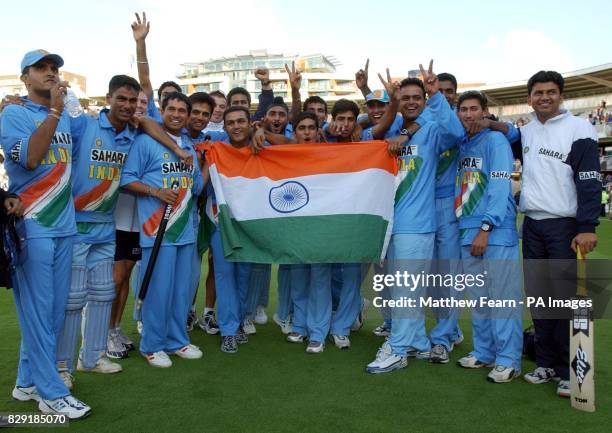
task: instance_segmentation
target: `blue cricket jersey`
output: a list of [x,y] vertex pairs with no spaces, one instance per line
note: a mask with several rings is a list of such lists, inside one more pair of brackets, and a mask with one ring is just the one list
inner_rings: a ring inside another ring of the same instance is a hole
[[[170,188],[176,180],[179,184],[179,196],[171,214],[166,230],[162,245],[183,245],[195,242],[196,238],[195,234],[192,208],[195,204],[196,197],[201,191],[203,187],[203,182],[200,170],[197,164],[187,165],[179,160],[177,156],[155,140],[147,135],[141,134],[136,139],[125,164],[120,186],[124,186],[130,183],[138,181],[155,188]],[[137,195],[138,214],[140,227],[140,243],[142,247],[152,247],[165,209],[165,203],[153,196]],[[182,133],[180,147],[192,153],[195,161],[197,161],[192,141],[189,136]]]
[[114,212],[118,196],[121,173],[131,147],[136,137],[137,132],[128,125],[119,133],[115,131],[107,116],[108,110],[104,109],[98,119],[88,118],[87,125],[78,145],[79,151],[73,162],[72,184],[78,234],[76,241],[93,244],[98,243],[111,242],[115,240]]
[[512,152],[509,143],[503,134],[489,129],[484,129],[471,138],[465,137],[460,146],[459,168],[455,191],[455,211],[459,221],[461,245],[470,245],[480,229],[482,222],[487,222],[495,227],[489,236],[489,244],[510,246],[518,244],[518,237],[516,227],[516,208],[511,189],[511,177],[513,162]]
[[23,97],[24,106],[10,105],[5,108],[1,120],[1,143],[6,157],[5,166],[9,180],[9,191],[19,195],[25,210],[23,219],[27,238],[41,238],[70,236],[76,233],[75,215],[70,180],[73,155],[77,148],[75,144],[83,131],[87,117],[83,115],[77,118],[72,118],[64,111],[58,123],[48,151],[37,167],[31,170],[27,168],[27,158],[30,137],[45,120],[49,113],[48,108]]

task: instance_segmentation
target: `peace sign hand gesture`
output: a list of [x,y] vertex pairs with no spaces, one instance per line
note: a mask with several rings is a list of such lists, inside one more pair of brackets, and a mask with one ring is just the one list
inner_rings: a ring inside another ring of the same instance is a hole
[[131,27],[133,31],[133,36],[136,41],[145,40],[146,36],[147,36],[150,29],[150,22],[147,21],[146,14],[144,11],[142,14],[142,21],[138,13],[135,13],[136,21],[132,23]]
[[379,72],[378,76],[380,80],[388,94],[391,101],[395,101],[399,99],[399,83],[393,82],[390,75],[389,68],[386,68],[387,81],[384,80]]
[[302,77],[301,76],[301,72],[295,68],[295,62],[292,62],[292,64],[291,71],[286,63],[285,68],[288,74],[289,78],[290,86],[291,86],[292,90],[296,90],[300,89]]
[[368,75],[369,61],[369,57],[366,61],[365,68],[360,70],[356,72],[355,77],[356,84],[358,89],[362,89],[368,86]]
[[422,76],[425,89],[429,97],[430,97],[434,94],[439,91],[439,81],[437,75],[433,73],[433,58],[429,64],[428,70],[426,72],[421,64],[419,64],[419,68]]

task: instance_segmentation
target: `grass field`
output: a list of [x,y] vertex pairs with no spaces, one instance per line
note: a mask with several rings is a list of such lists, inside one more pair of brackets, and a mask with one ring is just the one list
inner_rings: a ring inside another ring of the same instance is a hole
[[[214,432],[486,432],[608,432],[612,421],[612,321],[599,319],[596,323],[596,413],[579,412],[570,408],[569,400],[555,396],[555,384],[531,385],[520,379],[504,386],[485,381],[487,370],[462,370],[453,363],[471,349],[471,330],[467,318],[460,322],[467,340],[451,354],[451,363],[442,366],[411,360],[407,369],[376,376],[365,374],[364,368],[373,358],[382,341],[370,332],[381,320],[377,311],[372,311],[363,329],[351,336],[352,348],[342,352],[329,343],[322,355],[307,355],[303,346],[286,343],[278,327],[272,323],[258,327],[258,333],[233,356],[219,352],[219,337],[206,335],[198,329],[191,332],[192,342],[204,349],[204,359],[193,361],[175,359],[171,369],[156,369],[149,367],[144,359],[133,352],[129,359],[121,361],[125,372],[108,376],[80,373],[76,375],[75,395],[93,407],[90,418],[70,424],[70,431],[97,432],[164,432],[175,431]],[[15,379],[19,341],[19,333],[11,292],[2,290],[0,297],[1,344],[0,349],[0,412],[36,412],[36,404],[15,402],[9,397]],[[590,257],[612,259],[612,222],[603,220],[599,232],[599,249]],[[137,338],[134,322],[130,321],[131,303],[126,310],[124,327],[133,338]],[[523,371],[532,370],[534,363],[524,360]],[[274,304],[276,288],[274,280],[271,297]],[[272,316],[274,305],[270,305],[267,315]],[[365,290],[365,295],[372,298],[372,292]]]

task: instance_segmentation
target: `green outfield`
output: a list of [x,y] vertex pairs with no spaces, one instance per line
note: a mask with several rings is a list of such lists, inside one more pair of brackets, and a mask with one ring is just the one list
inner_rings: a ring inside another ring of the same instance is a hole
[[[596,363],[596,413],[585,413],[571,409],[569,400],[555,396],[556,384],[530,385],[521,379],[505,385],[493,384],[486,381],[487,370],[463,370],[453,363],[471,349],[471,330],[467,318],[460,323],[467,339],[451,355],[451,364],[437,365],[411,360],[407,369],[376,376],[365,374],[364,367],[374,356],[383,340],[370,332],[381,320],[379,312],[372,310],[363,329],[351,336],[352,348],[341,352],[329,342],[322,355],[309,355],[304,352],[305,346],[286,343],[278,327],[272,323],[257,327],[257,334],[233,356],[219,352],[220,337],[206,335],[198,329],[191,333],[192,342],[204,350],[204,359],[194,361],[175,359],[171,369],[153,369],[135,352],[122,362],[123,373],[107,376],[77,373],[74,394],[94,408],[89,418],[70,424],[70,431],[99,432],[159,432],[182,431],[207,432],[477,432],[608,432],[612,421],[612,324],[611,320],[598,320],[595,327]],[[15,378],[19,346],[19,331],[11,292],[3,290],[0,294],[0,315],[2,334],[0,350],[0,412],[36,412],[35,402],[15,402],[9,397]],[[612,221],[606,220],[599,225],[599,249],[590,257],[612,259]],[[133,338],[137,338],[134,322],[130,320],[131,302],[126,311],[124,327]],[[274,276],[268,315],[271,319],[274,308],[276,284]],[[523,371],[534,369],[533,362],[523,361]],[[365,296],[372,298],[373,292],[365,289]]]

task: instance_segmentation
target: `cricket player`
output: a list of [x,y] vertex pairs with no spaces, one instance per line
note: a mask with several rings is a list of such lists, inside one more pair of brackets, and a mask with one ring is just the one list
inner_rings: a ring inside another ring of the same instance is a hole
[[[484,283],[466,285],[471,300],[478,300],[478,305],[472,309],[473,349],[469,355],[458,360],[459,365],[466,368],[494,367],[487,376],[488,380],[498,383],[510,382],[520,374],[522,347],[521,308],[519,303],[521,296],[518,239],[516,227],[516,208],[511,189],[511,177],[513,161],[511,149],[507,140],[501,133],[485,129],[477,133],[466,136],[460,146],[459,165],[455,196],[455,211],[459,221],[463,274],[486,277]],[[470,91],[462,94],[458,101],[458,115],[465,128],[469,129],[470,124],[483,118],[487,109],[487,99],[481,92]],[[512,301],[516,304],[502,307],[483,305],[480,301],[484,298],[494,301]]]
[[1,143],[6,157],[5,166],[9,179],[9,192],[19,195],[25,209],[23,220],[19,221],[18,229],[23,240],[18,264],[13,275],[14,296],[22,337],[16,384],[12,393],[13,398],[23,401],[35,400],[43,413],[66,415],[70,419],[78,419],[90,414],[92,408],[72,396],[56,369],[56,355],[57,339],[63,325],[70,284],[72,253],[72,238],[76,233],[76,228],[70,178],[74,143],[83,131],[85,122],[84,115],[74,119],[65,114],[63,100],[68,84],[59,80],[59,68],[65,63],[60,56],[43,50],[34,50],[25,54],[21,63],[21,78],[29,94],[22,99],[23,105],[9,105],[3,111],[1,121]]
[[[393,230],[387,256],[391,273],[407,271],[413,274],[427,273],[433,257],[436,225],[435,214],[435,176],[439,155],[459,139],[461,135],[453,129],[439,127],[438,122],[447,122],[452,111],[446,100],[439,92],[439,82],[430,65],[428,72],[423,71],[424,81],[414,78],[408,78],[399,83],[391,83],[390,76],[387,70],[387,81],[381,79],[391,100],[388,108],[375,129],[385,125],[391,125],[399,108],[404,120],[402,127],[404,135],[390,141],[390,152],[399,153],[400,171],[399,175],[401,180],[397,190]],[[367,365],[366,371],[370,373],[383,373],[407,367],[407,356],[413,356],[422,359],[429,359],[431,344],[426,334],[424,315],[418,301],[426,289],[421,283],[414,287],[391,287],[392,299],[400,299],[406,296],[417,300],[415,308],[394,308],[392,312],[392,325],[389,338],[379,350],[374,361]],[[429,96],[430,104],[439,104],[437,122],[425,120],[414,134],[409,131],[425,108],[426,92]]]
[[[137,200],[140,228],[140,242],[143,249],[143,263],[140,274],[144,273],[151,254],[154,241],[166,204],[172,204],[173,208],[157,259],[147,296],[142,307],[143,329],[140,350],[152,367],[169,368],[173,363],[166,354],[173,354],[186,359],[202,358],[202,353],[198,347],[190,344],[186,329],[186,319],[192,299],[191,274],[195,236],[192,207],[203,186],[203,180],[197,163],[184,163],[160,143],[149,136],[141,135],[136,140],[126,162],[121,180],[121,186],[137,194]],[[163,128],[182,149],[192,154],[193,161],[197,161],[193,144],[189,136],[182,133],[191,109],[191,103],[185,95],[176,92],[167,96],[162,105]],[[176,181],[178,190],[171,188]]]
[[[83,342],[77,364],[77,371],[100,373],[116,373],[122,370],[121,365],[110,361],[105,355],[107,347],[109,323],[115,292],[113,273],[115,250],[115,235],[114,212],[117,201],[121,171],[138,131],[127,123],[134,117],[140,86],[136,80],[124,75],[117,75],[110,80],[107,99],[110,109],[102,111],[98,119],[85,116],[86,124],[83,132],[77,141],[73,159],[72,184],[78,234],[73,240],[72,277],[64,324],[58,341],[57,356],[58,370],[68,388],[72,387],[74,365],[73,361],[78,333],[81,329],[82,310],[86,305],[84,317]],[[139,121],[141,127],[181,157],[186,158],[190,155],[181,150],[151,118],[141,117]]]

